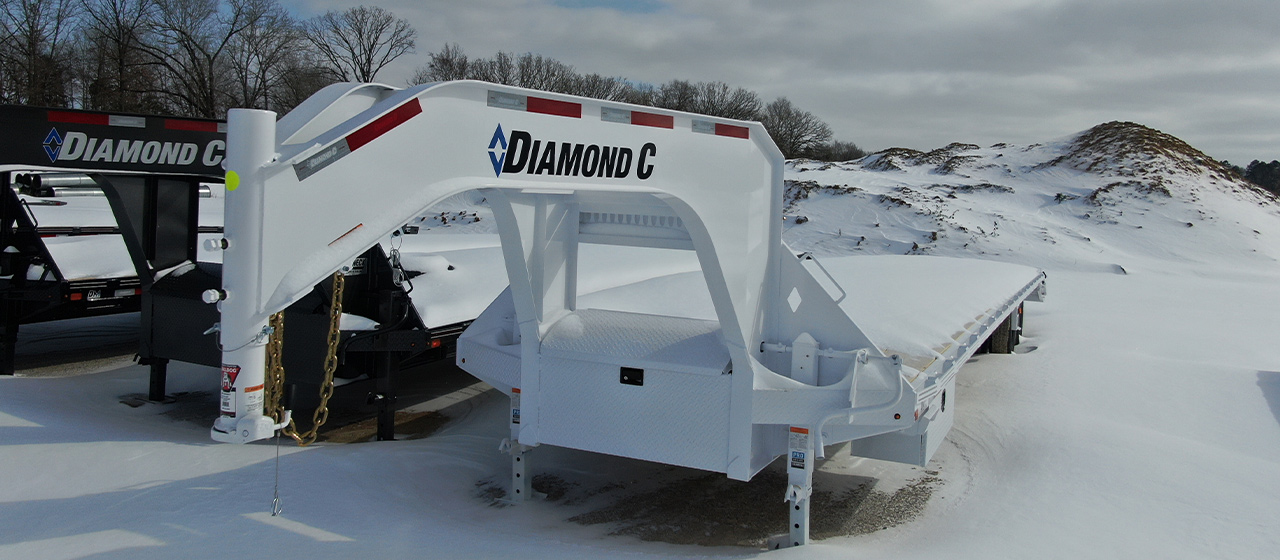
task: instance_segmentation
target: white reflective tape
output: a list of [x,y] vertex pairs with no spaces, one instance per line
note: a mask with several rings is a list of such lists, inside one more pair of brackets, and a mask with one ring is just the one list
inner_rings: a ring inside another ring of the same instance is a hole
[[138,128],[146,128],[146,121],[145,117],[135,116],[130,116],[110,115],[108,119],[108,124],[111,126],[116,126]]
[[606,107],[601,107],[601,121],[629,124],[631,123],[631,111]]
[[519,95],[495,91],[488,91],[488,106],[493,107],[512,109],[523,111],[527,110],[527,100],[526,96]]
[[696,119],[692,121],[692,131],[697,133],[714,134],[716,133],[716,126],[714,122]]
[[293,165],[294,169],[299,181],[304,180],[334,162],[349,154],[350,150],[345,139],[343,139],[303,161]]

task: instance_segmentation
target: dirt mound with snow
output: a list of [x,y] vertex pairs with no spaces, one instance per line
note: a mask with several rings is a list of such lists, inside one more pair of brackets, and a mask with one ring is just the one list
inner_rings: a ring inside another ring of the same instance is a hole
[[1060,140],[1026,146],[999,144],[986,148],[957,142],[928,152],[896,148],[872,154],[858,161],[834,164],[797,160],[788,163],[784,238],[794,249],[823,254],[931,254],[991,258],[1041,266],[1076,268],[1123,266],[1137,258],[1194,259],[1206,248],[1245,259],[1280,260],[1280,232],[1275,223],[1280,210],[1275,196],[1244,181],[1228,168],[1175,137],[1139,124],[1112,121]]

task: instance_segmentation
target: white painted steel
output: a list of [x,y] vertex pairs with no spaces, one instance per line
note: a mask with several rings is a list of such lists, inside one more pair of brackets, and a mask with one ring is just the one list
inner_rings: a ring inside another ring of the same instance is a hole
[[[494,211],[510,286],[467,330],[458,342],[458,365],[513,396],[510,448],[519,470],[527,449],[543,443],[702,468],[745,481],[788,449],[792,426],[809,429],[803,473],[793,480],[789,499],[803,506],[805,527],[813,461],[825,445],[896,432],[945,435],[949,417],[929,413],[918,421],[922,391],[939,394],[974,343],[968,340],[924,370],[905,366],[899,356],[886,356],[840,306],[848,292],[818,264],[822,282],[780,241],[784,159],[761,125],[476,82],[450,82],[400,90],[374,84],[337,84],[323,90],[275,125],[271,112],[235,110],[229,119],[228,170],[239,174],[240,186],[228,194],[222,338],[226,346],[244,344],[223,354],[249,383],[261,384],[262,346],[257,337],[270,314],[294,302],[320,281],[421,211],[461,191],[480,188]],[[714,311],[715,321],[578,308],[579,244],[583,242],[695,251]],[[248,441],[270,436],[237,382],[235,419],[220,418],[213,433],[220,441]],[[1039,288],[1041,275],[988,316],[1000,319]],[[611,173],[586,173],[590,152],[616,154]],[[910,460],[925,462],[937,445],[930,439]],[[652,127],[632,124],[638,111]],[[988,320],[972,336],[990,331]],[[630,122],[613,117],[629,110]]]
[[275,112],[237,109],[229,112],[228,148],[226,162],[229,180],[225,205],[224,236],[229,244],[224,252],[223,297],[218,303],[221,314],[220,344],[223,350],[222,412],[211,429],[211,437],[217,441],[240,443],[271,437],[275,429],[274,421],[263,415],[265,353],[267,316],[256,311],[261,309],[261,286],[258,275],[261,270],[265,232],[261,225],[264,195],[262,185],[267,168],[275,157]]

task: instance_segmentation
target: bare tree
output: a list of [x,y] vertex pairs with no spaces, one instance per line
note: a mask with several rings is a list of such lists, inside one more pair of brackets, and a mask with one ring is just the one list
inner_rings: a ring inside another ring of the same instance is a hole
[[162,70],[166,83],[156,93],[168,98],[175,113],[209,118],[222,118],[233,97],[227,93],[233,90],[228,52],[234,38],[250,26],[254,25],[273,4],[272,0],[226,0],[225,7],[220,0],[153,0],[156,5],[156,16],[151,25],[152,41],[145,42],[142,47],[153,65]]
[[289,14],[273,0],[259,0],[262,4],[261,13],[232,38],[228,51],[228,61],[235,80],[234,89],[228,92],[230,96],[230,106],[248,108],[279,109],[275,94],[283,85],[285,74],[296,59],[293,55],[302,49],[303,37],[299,26]]
[[714,81],[697,83],[695,87],[696,93],[693,112],[729,118],[744,120],[756,120],[759,116],[762,107],[762,103],[758,95],[741,87],[735,89],[723,82]]
[[281,72],[280,81],[272,91],[272,108],[280,113],[288,112],[308,98],[317,91],[335,82],[333,74],[319,58],[303,49],[292,53]]
[[657,107],[681,111],[694,112],[697,108],[698,88],[693,84],[684,80],[672,80],[661,85],[653,92],[652,105]]
[[571,93],[592,98],[617,101],[627,101],[629,97],[629,85],[623,77],[607,77],[595,73],[577,76],[574,82]]
[[860,159],[866,156],[867,152],[859,147],[854,142],[846,142],[837,140],[833,140],[820,146],[808,156],[821,161],[834,162],[841,162]]
[[532,53],[526,53],[519,56],[516,61],[517,73],[517,85],[527,88],[564,93],[570,93],[577,75],[573,67],[553,59]]
[[652,105],[659,107],[696,113],[745,120],[754,120],[759,118],[762,106],[759,96],[753,92],[742,88],[732,88],[726,83],[717,81],[692,83],[684,80],[674,80],[663,84],[654,91],[651,98]]
[[150,39],[149,30],[155,16],[153,0],[94,0],[84,2],[84,10],[81,17],[78,74],[82,89],[80,105],[90,109],[152,113],[165,111],[165,101],[157,92],[162,87],[159,69],[150,63],[143,44]]
[[419,67],[410,81],[411,85],[434,82],[468,79],[472,77],[470,73],[471,67],[467,56],[458,44],[454,43],[445,45],[440,52],[430,54],[430,60],[427,65]]
[[0,99],[6,102],[32,105],[65,106],[71,99],[68,85],[70,81],[72,37],[77,6],[74,0],[0,0]]
[[515,61],[516,57],[504,51],[499,51],[492,59],[477,59],[469,65],[469,74],[471,78],[506,85],[517,85],[518,79],[518,73]]
[[786,158],[807,157],[811,155],[831,138],[832,133],[829,127],[816,116],[795,106],[783,96],[766,105],[760,120],[778,147]]
[[618,100],[624,102],[639,105],[657,106],[654,101],[657,89],[651,84],[645,83],[635,83],[627,82],[624,86],[623,90],[619,95]]
[[531,53],[516,56],[506,52],[499,52],[491,59],[470,59],[457,44],[445,44],[441,51],[430,54],[430,62],[418,68],[408,83],[413,84],[466,79],[474,79],[609,100],[626,100],[632,97],[632,86],[622,77],[609,77],[598,74],[579,74],[570,66],[548,57]]
[[305,27],[307,36],[335,76],[342,81],[372,82],[380,70],[400,56],[414,51],[416,32],[408,22],[379,7],[357,6],[341,12],[331,11],[306,22]]

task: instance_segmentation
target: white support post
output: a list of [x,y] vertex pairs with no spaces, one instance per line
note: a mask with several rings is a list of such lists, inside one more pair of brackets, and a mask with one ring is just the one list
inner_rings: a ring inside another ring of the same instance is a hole
[[810,503],[815,455],[815,438],[808,426],[791,426],[789,432],[788,483],[786,499],[789,503],[790,520],[788,546],[798,546],[808,544],[809,536]]
[[270,438],[276,429],[275,421],[263,415],[267,317],[260,311],[262,290],[258,273],[261,269],[264,169],[275,157],[276,114],[270,111],[233,109],[228,112],[227,171],[227,194],[225,202],[225,227],[227,246],[223,255],[223,278],[221,299],[218,303],[221,314],[221,331],[218,335],[223,353],[222,370],[221,414],[211,429],[211,438],[220,442],[243,443]]
[[511,446],[510,452],[512,459],[512,478],[511,491],[508,497],[508,501],[515,503],[521,502],[527,499],[531,496],[532,488],[530,479],[526,474],[526,452],[531,448],[522,444],[516,443]]
[[503,441],[500,450],[507,452],[511,455],[511,483],[509,492],[505,501],[512,503],[519,503],[530,497],[532,490],[530,479],[526,472],[526,453],[531,447],[519,443],[517,438],[521,425],[521,388],[513,388],[510,397],[510,420],[511,438]]

